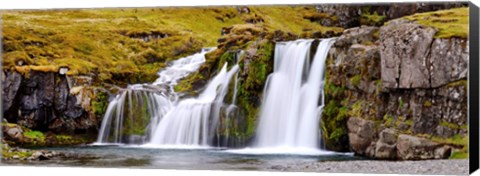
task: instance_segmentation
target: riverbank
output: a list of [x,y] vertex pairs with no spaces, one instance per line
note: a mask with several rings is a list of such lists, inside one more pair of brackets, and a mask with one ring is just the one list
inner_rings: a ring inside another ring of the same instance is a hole
[[412,161],[386,161],[372,160],[350,161],[337,161],[315,162],[303,162],[292,165],[276,165],[269,168],[272,171],[278,171],[311,172],[322,172],[345,173],[370,173],[393,174],[428,174],[439,175],[437,174],[446,175],[468,175],[468,159],[456,159],[454,160],[434,160]]

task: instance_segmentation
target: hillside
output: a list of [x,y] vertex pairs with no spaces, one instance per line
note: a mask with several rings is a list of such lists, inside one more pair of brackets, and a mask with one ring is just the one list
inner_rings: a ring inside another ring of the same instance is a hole
[[280,30],[298,35],[305,31],[325,31],[329,30],[342,31],[342,28],[330,27],[324,27],[305,18],[317,14],[314,7],[287,6],[275,7],[267,7],[258,6],[246,8],[228,7],[188,8],[141,8],[107,9],[58,10],[24,11],[8,11],[3,13],[3,69],[11,68],[19,59],[30,66],[16,68],[17,71],[24,72],[29,70],[50,71],[56,71],[61,65],[70,67],[69,75],[89,74],[101,82],[119,83],[117,81],[129,83],[149,82],[157,78],[156,72],[169,61],[197,52],[200,48],[217,45],[217,39],[221,37],[221,29],[236,24],[254,23],[271,31]]

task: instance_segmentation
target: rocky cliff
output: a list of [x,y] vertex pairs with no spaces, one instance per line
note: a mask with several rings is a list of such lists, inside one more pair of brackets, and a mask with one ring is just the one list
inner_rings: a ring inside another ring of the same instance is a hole
[[468,58],[468,39],[459,37],[443,38],[438,37],[439,28],[423,25],[416,22],[403,19],[396,19],[381,27],[369,27],[365,26],[348,29],[338,39],[329,52],[326,89],[327,95],[327,104],[322,115],[322,123],[328,148],[333,150],[344,151],[350,150],[359,155],[384,159],[422,159],[445,158],[467,151],[467,90]]
[[[42,132],[49,132],[53,134],[74,135],[83,134],[90,134],[93,140],[98,132],[98,127],[108,102],[108,95],[105,89],[92,86],[90,77],[84,76],[68,76],[59,72],[35,70],[31,70],[29,66],[17,66],[9,70],[2,71],[3,97],[2,107],[4,120],[8,121],[3,126],[4,133],[14,141],[23,143],[23,133],[28,131],[22,129],[22,128],[35,131],[43,135]],[[21,126],[12,125],[8,125],[8,123],[14,123]]]

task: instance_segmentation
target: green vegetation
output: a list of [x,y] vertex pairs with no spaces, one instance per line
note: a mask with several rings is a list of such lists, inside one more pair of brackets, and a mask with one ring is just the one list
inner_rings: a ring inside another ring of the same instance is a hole
[[467,129],[468,127],[468,125],[467,124],[463,125],[459,125],[454,123],[452,123],[442,120],[439,125],[445,127],[447,127],[453,129]]
[[321,116],[321,128],[323,133],[327,148],[330,149],[334,149],[337,151],[345,151],[348,143],[346,122],[350,116],[351,111],[348,97],[346,92],[347,92],[345,87],[336,86],[329,81],[329,77],[327,77],[326,83],[324,89],[325,89],[326,99],[327,104],[323,108]]
[[[148,98],[147,96],[143,94],[144,95],[140,95],[141,97],[136,98],[136,101],[129,99],[130,102],[125,102],[131,106],[128,108],[124,108],[124,117],[123,121],[122,134],[127,135],[145,135],[146,131],[146,127],[150,122],[150,120],[151,116],[148,109]],[[138,96],[139,95],[132,95],[134,96]]]
[[469,139],[468,135],[463,135],[457,134],[452,137],[448,138],[440,137],[425,134],[423,135],[419,135],[419,136],[428,138],[435,142],[443,144],[448,144],[453,146],[457,149],[454,149],[450,157],[450,159],[463,159],[468,158],[469,155],[468,150],[468,145]]
[[404,103],[403,99],[399,99],[399,108],[402,109],[404,108]]
[[93,101],[92,102],[92,110],[95,115],[99,116],[103,116],[105,112],[108,105],[108,93],[102,92],[98,92],[95,97]]
[[[98,81],[113,83],[119,81],[127,83],[150,82],[157,78],[156,71],[165,66],[166,62],[197,52],[201,47],[215,46],[217,41],[221,36],[220,30],[226,27],[253,22],[270,31],[281,30],[295,34],[299,34],[306,29],[317,31],[340,31],[344,29],[333,27],[325,27],[303,18],[306,13],[317,13],[313,7],[288,6],[250,7],[250,14],[239,13],[235,7],[214,7],[202,8],[198,7],[166,8],[137,8],[105,9],[8,11],[2,12],[3,26],[3,52],[4,68],[12,68],[23,71],[27,75],[30,70],[49,71],[57,71],[60,66],[69,66],[69,75],[84,74],[94,74]],[[29,66],[15,67],[17,61],[22,61]]]
[[360,19],[360,24],[364,25],[373,26],[379,26],[383,25],[386,20],[386,16],[384,15],[378,15],[377,11],[372,14],[364,12],[361,16]]
[[32,154],[32,152],[30,151],[23,151],[19,150],[10,152],[10,150],[11,148],[6,145],[8,144],[0,144],[1,146],[1,158],[14,158],[14,156],[18,156],[18,158],[27,158],[31,156]]
[[432,102],[427,100],[425,101],[424,102],[423,106],[426,107],[431,107],[432,106]]
[[24,136],[31,139],[40,141],[41,142],[45,140],[45,136],[42,132],[38,131],[26,131],[28,132],[24,132]]
[[437,11],[424,13],[420,13],[405,17],[403,18],[410,20],[418,22],[418,23],[426,26],[430,26],[438,30],[434,37],[439,38],[446,38],[457,37],[466,39],[468,37],[469,25],[469,12],[468,7],[462,7],[464,8],[459,8],[444,10]]
[[358,86],[360,83],[361,79],[361,75],[356,75],[350,78],[350,83],[354,86]]
[[362,114],[364,101],[363,100],[359,100],[357,101],[351,106],[351,110],[349,111],[349,115],[352,117],[362,118],[363,117]]

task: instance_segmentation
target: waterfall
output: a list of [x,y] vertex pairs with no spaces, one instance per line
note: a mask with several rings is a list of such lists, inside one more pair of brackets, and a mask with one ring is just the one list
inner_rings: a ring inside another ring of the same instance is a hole
[[178,95],[174,91],[173,87],[177,84],[178,80],[197,70],[201,64],[205,62],[205,54],[214,48],[205,48],[199,53],[176,60],[169,64],[170,65],[158,73],[159,77],[153,84],[140,84],[130,85],[125,89],[121,89],[117,95],[110,101],[103,119],[96,144],[114,143],[112,144],[142,144],[151,140],[154,132],[158,126],[157,125],[167,113],[171,111],[178,99]]
[[221,70],[209,83],[204,91],[196,98],[191,98],[180,101],[173,109],[166,114],[159,124],[150,144],[176,147],[187,146],[208,146],[208,143],[214,135],[214,130],[217,124],[219,117],[220,109],[223,103],[224,96],[226,95],[228,88],[228,84],[233,76],[239,69],[238,65],[233,66],[227,73],[227,62]]
[[115,144],[124,143],[145,143],[151,135],[155,128],[154,124],[170,109],[171,103],[168,98],[157,92],[143,87],[135,86],[124,90],[111,101],[108,106],[100,130],[99,135],[97,139],[97,143],[111,143]]
[[274,63],[274,72],[268,76],[264,92],[264,98],[257,130],[255,144],[255,148],[287,148],[291,149],[299,148],[316,150],[321,147],[319,124],[320,115],[324,104],[324,92],[323,92],[325,68],[325,61],[333,39],[322,39],[313,58],[312,64],[310,61],[310,48],[313,40],[300,40],[288,42],[277,43],[275,50]]

